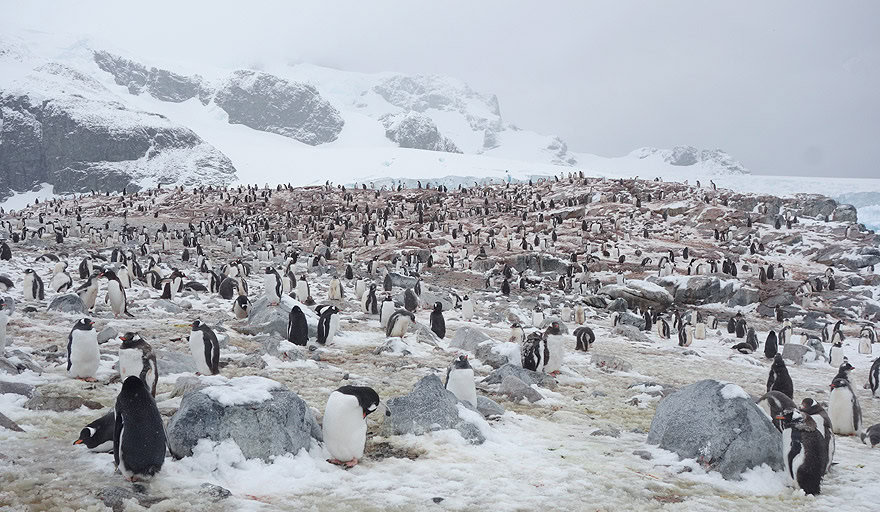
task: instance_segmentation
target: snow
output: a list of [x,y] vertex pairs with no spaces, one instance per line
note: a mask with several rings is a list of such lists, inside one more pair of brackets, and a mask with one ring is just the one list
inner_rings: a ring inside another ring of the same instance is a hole
[[0,201],[0,208],[7,210],[19,210],[24,208],[33,203],[38,199],[42,201],[55,197],[53,190],[53,185],[46,183],[39,184],[39,189],[25,192],[15,192],[9,197],[4,200]]
[[282,384],[273,380],[258,376],[243,376],[230,379],[220,376],[213,376],[203,379],[218,383],[202,389],[201,392],[223,405],[228,406],[242,405],[262,402],[272,399],[271,390],[283,388]]
[[721,390],[721,394],[723,398],[729,400],[739,398],[750,399],[749,395],[739,386],[735,384],[727,383]]

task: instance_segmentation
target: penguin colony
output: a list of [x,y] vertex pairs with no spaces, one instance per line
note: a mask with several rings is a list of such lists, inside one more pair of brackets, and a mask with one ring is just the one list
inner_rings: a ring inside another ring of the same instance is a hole
[[[866,402],[873,418],[880,374],[879,358],[868,368],[852,368],[846,356],[872,354],[878,313],[862,308],[834,308],[834,301],[851,289],[880,284],[869,258],[846,266],[818,256],[808,264],[789,264],[781,252],[791,251],[790,236],[819,230],[870,245],[874,234],[817,216],[799,215],[804,206],[793,200],[764,199],[717,189],[651,180],[598,180],[575,173],[534,183],[447,188],[312,187],[157,189],[133,193],[95,194],[35,204],[20,212],[2,212],[0,255],[10,264],[0,270],[0,356],[14,344],[33,313],[44,311],[52,299],[68,294],[83,302],[82,317],[70,324],[63,363],[68,378],[117,387],[114,409],[79,429],[75,443],[96,451],[112,451],[115,468],[129,481],[148,481],[161,471],[165,456],[164,420],[156,405],[157,389],[168,386],[154,350],[174,342],[137,327],[138,317],[157,301],[178,304],[199,293],[223,302],[225,315],[173,317],[196,375],[221,375],[231,361],[221,348],[258,309],[279,308],[287,321],[282,337],[292,344],[312,350],[333,346],[352,320],[393,338],[447,347],[444,387],[462,402],[477,407],[477,383],[488,370],[457,347],[443,344],[461,327],[500,318],[510,331],[497,341],[509,341],[519,349],[513,364],[554,377],[577,375],[565,362],[577,353],[599,351],[614,327],[633,327],[666,346],[698,351],[704,344],[729,344],[731,359],[746,357],[767,367],[766,394],[757,400],[782,435],[781,451],[792,486],[812,495],[821,493],[823,479],[834,473],[835,436],[853,436],[871,447],[880,442],[880,427],[864,424]],[[379,409],[381,398],[372,387],[344,384],[327,397],[322,426],[328,461],[349,468],[364,458],[369,415]],[[788,370],[785,345],[803,345],[816,362],[836,371],[826,396],[806,397]],[[753,290],[758,297],[790,298],[750,308],[735,291],[714,303],[685,288],[680,294],[670,282],[683,277],[720,277],[730,288]],[[117,321],[127,329],[110,355],[98,342],[98,330]],[[116,358],[115,375],[100,375],[102,354]],[[652,286],[667,289],[673,301],[655,300]],[[667,206],[686,199],[692,202],[686,213]],[[611,304],[623,297],[622,309],[606,310]],[[685,218],[712,218],[689,225]]]

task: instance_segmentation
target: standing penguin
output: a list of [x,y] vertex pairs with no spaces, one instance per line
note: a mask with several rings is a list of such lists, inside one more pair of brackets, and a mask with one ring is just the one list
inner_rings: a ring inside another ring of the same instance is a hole
[[840,435],[854,435],[860,432],[861,428],[862,416],[861,409],[858,400],[851,387],[847,379],[838,377],[832,381],[828,412],[831,420],[833,432]]
[[308,327],[305,314],[300,307],[295,305],[292,308],[288,316],[287,340],[296,345],[305,346],[308,342],[309,338],[308,331]]
[[108,413],[86,425],[81,431],[78,439],[72,444],[76,445],[83,444],[92,452],[112,452],[115,426],[115,411],[111,409]]
[[248,317],[248,310],[250,306],[250,302],[247,296],[243,295],[239,295],[233,302],[232,311],[235,315],[237,319],[244,319]]
[[359,278],[355,283],[355,297],[359,300],[361,300],[367,288],[366,285],[366,280]]
[[196,373],[206,375],[215,375],[219,373],[219,343],[216,335],[211,328],[199,320],[195,320],[192,324],[192,328],[189,338],[189,346],[195,363]]
[[768,334],[765,344],[764,351],[765,356],[768,360],[774,358],[777,354],[778,350],[777,341],[777,337],[775,331],[771,330]]
[[430,329],[441,339],[445,338],[446,331],[445,320],[442,312],[443,310],[443,304],[439,301],[434,304],[433,310],[430,315]]
[[824,440],[812,418],[795,409],[786,411],[779,418],[783,423],[782,441],[783,459],[785,470],[795,487],[802,489],[806,494],[816,495],[820,493],[820,484],[827,465],[827,449]]
[[767,391],[778,391],[793,399],[793,384],[781,354],[776,354],[772,363],[767,382]]
[[374,315],[378,315],[379,313],[378,301],[376,296],[376,292],[377,288],[376,284],[370,284],[369,291],[364,294],[362,302],[362,308],[363,312],[369,314]]
[[872,353],[873,336],[874,334],[873,329],[863,328],[860,334],[859,341],[859,353],[869,355]]
[[501,286],[501,293],[505,296],[509,296],[511,291],[510,283],[508,279],[504,277],[504,279]]
[[319,306],[318,310],[319,316],[317,331],[317,342],[323,345],[332,342],[339,328],[339,309],[335,306]]
[[595,341],[595,335],[591,328],[586,326],[582,326],[574,330],[573,334],[574,334],[576,341],[576,350],[586,351],[588,352]]
[[576,324],[581,325],[585,323],[586,318],[585,311],[583,305],[579,304],[574,308],[574,320]]
[[474,315],[474,304],[472,299],[470,299],[468,295],[464,295],[461,305],[462,311],[461,315],[463,320],[470,322]]
[[80,286],[76,291],[77,294],[83,302],[86,311],[92,310],[95,306],[99,290],[98,275],[91,275],[87,277],[87,281]]
[[666,339],[670,339],[671,336],[669,323],[663,318],[658,318],[656,323],[657,333],[661,338]]
[[305,303],[311,295],[310,294],[310,287],[305,274],[297,281],[296,286],[296,297],[298,301]]
[[280,299],[283,288],[281,277],[275,268],[271,266],[267,266],[264,275],[264,294],[268,301],[268,306],[276,306],[280,303]]
[[415,313],[418,307],[418,297],[412,288],[406,288],[404,292],[404,308],[408,311]]
[[390,294],[385,296],[380,309],[380,325],[383,329],[387,327],[388,322],[391,316],[394,312],[396,308],[391,296]]
[[521,348],[522,367],[536,372],[541,372],[544,366],[546,349],[546,340],[542,334],[536,331],[532,333],[525,339]]
[[94,322],[88,318],[82,318],[75,323],[68,337],[67,353],[68,357],[67,372],[70,377],[86,380],[94,383],[100,359],[100,353],[97,340],[97,334],[94,328]]
[[72,285],[72,278],[66,270],[68,264],[65,262],[60,262],[56,264],[55,271],[49,285],[50,289],[57,293],[68,291]]
[[877,397],[876,393],[880,385],[880,358],[876,358],[872,364],[869,370],[868,381],[867,386],[872,392],[872,397]]
[[842,364],[845,357],[843,351],[842,340],[836,339],[829,350],[829,362],[832,367],[838,367]]
[[128,481],[148,481],[160,470],[164,462],[166,450],[166,438],[162,418],[148,389],[137,376],[130,376],[123,383],[122,389],[117,398],[115,409],[115,423],[113,449],[115,466]]
[[128,332],[121,336],[122,344],[119,350],[119,369],[120,377],[123,382],[130,376],[137,376],[149,389],[151,396],[155,397],[158,378],[158,369],[155,355],[150,344],[145,341],[138,333]]
[[107,290],[105,297],[105,303],[110,303],[111,309],[117,319],[122,313],[130,317],[132,316],[127,310],[127,306],[125,290],[116,274],[113,270],[106,269],[99,275],[108,279]]
[[759,407],[769,418],[774,426],[781,432],[783,431],[783,423],[780,417],[786,410],[793,410],[797,408],[795,402],[786,395],[778,391],[770,391],[761,396],[756,402]]
[[746,322],[744,318],[740,317],[736,322],[735,327],[735,332],[736,338],[743,338],[746,334],[747,326]]
[[29,268],[25,270],[25,273],[23,287],[24,300],[44,300],[45,298],[44,285],[42,280],[33,269]]
[[817,425],[817,429],[824,439],[827,449],[827,463],[825,471],[829,471],[832,465],[836,446],[831,420],[828,414],[821,405],[811,398],[805,398],[799,407],[800,411],[810,416]]
[[861,441],[865,444],[870,443],[870,447],[873,448],[880,443],[880,424],[875,424],[870,427],[864,431],[860,434]]
[[328,292],[328,300],[335,300],[339,301],[343,299],[343,290],[341,281],[337,277],[333,277],[330,282]]
[[325,408],[322,425],[324,443],[331,457],[327,462],[352,468],[363,457],[366,439],[367,426],[365,419],[367,415],[373,412],[378,408],[380,400],[378,395],[372,388],[357,386],[343,386],[331,393]]
[[508,341],[514,343],[521,346],[525,339],[525,335],[524,330],[518,322],[514,322],[511,326],[510,337],[509,335]]
[[563,363],[565,352],[564,340],[559,323],[554,321],[547,328],[544,334],[546,341],[546,348],[545,353],[546,359],[543,371],[550,375],[555,375],[559,374]]
[[459,355],[452,363],[447,372],[445,384],[445,388],[450,391],[461,401],[470,403],[475,409],[477,405],[477,399],[473,369],[469,363],[466,355]]
[[386,337],[397,337],[404,338],[410,326],[415,320],[415,315],[412,313],[404,309],[399,309],[390,316],[386,330]]
[[541,327],[544,321],[545,317],[543,311],[539,306],[535,306],[532,316],[532,327]]

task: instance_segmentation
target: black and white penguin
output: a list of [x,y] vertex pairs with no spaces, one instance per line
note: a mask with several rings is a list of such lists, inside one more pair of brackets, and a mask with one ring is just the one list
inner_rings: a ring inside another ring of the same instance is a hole
[[418,307],[418,297],[412,288],[406,288],[404,292],[404,308],[408,311],[415,313]]
[[332,342],[339,328],[339,310],[336,306],[328,305],[330,306],[319,307],[318,311],[319,317],[317,329],[317,342],[323,345]]
[[693,342],[693,331],[694,333],[693,327],[689,324],[685,324],[681,326],[678,332],[678,345],[682,347],[689,347]]
[[870,427],[864,431],[860,434],[861,441],[865,444],[870,444],[871,448],[873,448],[880,443],[880,424],[875,424]]
[[434,307],[430,315],[430,330],[436,334],[438,338],[443,339],[445,338],[446,330],[445,320],[443,314],[443,307],[442,303],[438,301],[439,302],[435,302]]
[[306,278],[306,274],[303,274],[296,284],[295,293],[297,300],[303,303],[305,303],[311,295],[310,290],[310,286]]
[[5,275],[0,275],[0,292],[4,292],[10,289],[14,289],[14,284],[10,278]]
[[87,277],[87,281],[80,286],[76,291],[77,294],[83,302],[86,311],[92,310],[95,306],[99,290],[98,275],[91,275]]
[[866,326],[861,329],[859,337],[859,353],[869,355],[872,353],[872,344],[876,341],[875,339],[876,335],[872,327]]
[[461,305],[461,316],[464,321],[470,322],[474,315],[474,304],[472,299],[467,295],[465,295],[462,300]]
[[56,264],[53,276],[49,284],[50,289],[57,293],[68,291],[72,286],[72,278],[66,271],[68,264],[65,262],[60,262]]
[[790,398],[793,398],[793,384],[784,361],[781,354],[776,354],[772,363],[767,382],[767,391],[777,391],[781,392]]
[[509,296],[511,292],[510,281],[506,278],[504,278],[504,279],[501,286],[501,293],[505,296]]
[[379,306],[378,301],[376,295],[377,288],[376,284],[370,284],[369,291],[364,294],[362,302],[362,308],[363,312],[368,314],[375,315],[379,315]]
[[394,302],[390,294],[386,294],[385,298],[384,298],[380,308],[379,321],[380,319],[380,326],[385,329],[391,316],[396,309]]
[[145,341],[138,333],[128,332],[119,337],[122,341],[119,351],[119,369],[120,377],[123,382],[130,376],[137,376],[148,388],[152,396],[155,397],[158,378],[158,369],[155,355],[150,344]]
[[775,331],[771,330],[768,334],[765,344],[764,349],[764,354],[767,359],[772,359],[776,356],[778,352],[777,337]]
[[195,320],[191,325],[192,329],[189,338],[189,345],[192,357],[193,357],[197,374],[208,375],[214,375],[219,373],[219,343],[215,333],[211,328],[199,320]]
[[586,326],[582,326],[574,330],[573,334],[574,334],[576,341],[576,350],[584,351],[588,352],[595,341],[595,335],[592,329]]
[[782,440],[783,459],[785,470],[795,487],[802,489],[806,494],[815,495],[820,494],[820,485],[827,466],[827,448],[823,437],[812,418],[795,409],[786,411],[778,417],[783,423]]
[[303,346],[307,345],[309,338],[307,321],[304,313],[299,306],[295,305],[292,308],[288,316],[287,340],[296,345]]
[[735,327],[735,332],[736,338],[742,338],[746,335],[747,325],[745,319],[740,317],[737,321]]
[[522,344],[525,339],[525,335],[524,330],[518,322],[514,322],[511,326],[510,337],[509,335],[508,341],[516,344],[522,347]]
[[117,398],[115,409],[115,423],[113,449],[115,466],[128,481],[148,481],[160,470],[164,462],[166,450],[166,439],[163,421],[154,400],[146,386],[135,376],[130,376],[123,383],[122,389]]
[[781,432],[783,429],[782,420],[777,418],[783,414],[785,410],[793,410],[797,408],[795,402],[785,394],[778,391],[770,391],[761,396],[756,402],[759,407],[769,418],[775,427]]
[[244,319],[248,317],[248,311],[250,306],[250,302],[247,296],[243,295],[239,295],[233,302],[232,311],[235,315],[237,319]]
[[386,337],[397,337],[404,338],[410,326],[415,320],[415,314],[404,309],[398,309],[390,316],[386,330]]
[[735,333],[737,318],[735,317],[731,317],[728,322],[727,326],[727,330],[729,334],[731,334]]
[[366,439],[367,427],[365,419],[367,415],[375,411],[379,406],[380,398],[373,388],[357,386],[343,386],[332,392],[327,402],[322,420],[323,441],[331,457],[327,462],[352,468],[363,457]]
[[545,329],[544,336],[546,340],[545,359],[543,371],[550,375],[555,375],[559,373],[564,360],[565,352],[565,348],[564,339],[559,322],[554,321]]
[[94,382],[100,359],[100,352],[98,346],[97,333],[94,329],[94,322],[88,318],[82,318],[75,323],[68,337],[67,352],[68,359],[67,366],[67,373],[71,377]]
[[534,310],[532,314],[532,327],[541,327],[544,321],[545,317],[544,313],[540,306],[535,306]]
[[44,300],[45,296],[44,285],[42,280],[32,268],[26,269],[22,287],[25,300]]
[[283,287],[281,277],[276,269],[271,266],[266,266],[264,274],[264,294],[267,299],[270,306],[277,306],[280,302],[280,298],[283,292]]
[[877,358],[872,364],[869,371],[868,379],[867,388],[871,389],[873,397],[876,397],[878,388],[880,388],[880,358]]
[[342,283],[338,278],[335,277],[330,280],[327,296],[328,294],[328,300],[332,300],[341,301],[344,295]]
[[11,249],[7,243],[4,240],[0,245],[0,260],[5,261],[10,261],[12,258],[12,253]]
[[811,398],[805,398],[799,407],[800,411],[805,414],[810,416],[816,424],[819,432],[823,437],[827,450],[827,463],[825,471],[829,471],[832,465],[836,446],[832,425],[829,415],[821,405]]
[[542,371],[544,366],[546,349],[546,341],[542,333],[537,331],[528,335],[521,346],[522,367],[526,369],[538,372]]
[[115,411],[111,409],[109,412],[85,426],[81,431],[78,439],[72,444],[76,445],[83,444],[91,451],[96,452],[112,452],[115,426]]
[[0,357],[4,354],[7,341],[7,326],[11,309],[4,298],[0,296]]
[[107,290],[105,297],[105,302],[110,304],[111,310],[116,318],[123,314],[130,317],[134,316],[127,311],[127,306],[125,290],[115,272],[109,269],[106,269],[99,275],[108,279]]
[[838,367],[844,362],[845,356],[843,351],[842,340],[836,339],[829,350],[829,362],[832,367]]
[[783,327],[780,331],[778,339],[778,344],[781,346],[791,341],[793,333],[792,325],[790,320],[786,319],[783,323]]
[[469,363],[466,355],[460,355],[455,359],[447,370],[445,388],[450,391],[461,401],[470,403],[475,409],[477,405],[477,399],[473,369]]
[[831,420],[833,432],[840,435],[854,435],[860,432],[861,428],[862,416],[861,409],[857,397],[854,393],[848,380],[843,378],[835,378],[831,384],[828,413]]

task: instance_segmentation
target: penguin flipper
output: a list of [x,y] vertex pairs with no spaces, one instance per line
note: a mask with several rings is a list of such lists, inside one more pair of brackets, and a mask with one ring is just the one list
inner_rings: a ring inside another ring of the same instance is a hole
[[114,465],[118,468],[120,461],[121,435],[123,427],[123,419],[121,413],[117,412],[115,415],[115,425],[113,439],[113,443]]

